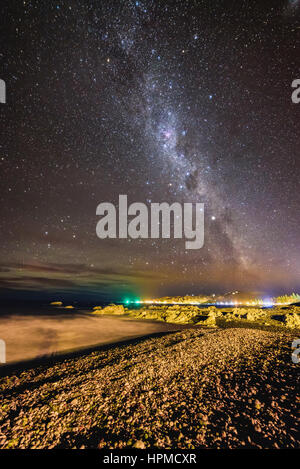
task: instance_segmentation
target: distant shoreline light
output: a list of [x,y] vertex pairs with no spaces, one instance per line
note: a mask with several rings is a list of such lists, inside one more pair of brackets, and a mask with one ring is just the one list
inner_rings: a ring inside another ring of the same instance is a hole
[[174,301],[170,302],[165,300],[164,301],[156,300],[140,300],[136,299],[132,300],[126,299],[123,303],[127,305],[131,304],[160,305],[186,305],[209,306],[233,306],[237,307],[240,306],[244,306],[269,307],[282,305],[281,306],[292,304],[289,302],[272,302],[271,300],[249,301],[241,302],[237,301],[221,302],[209,302],[211,303],[203,302],[204,303],[198,302],[190,302],[192,301],[184,302],[178,302]]

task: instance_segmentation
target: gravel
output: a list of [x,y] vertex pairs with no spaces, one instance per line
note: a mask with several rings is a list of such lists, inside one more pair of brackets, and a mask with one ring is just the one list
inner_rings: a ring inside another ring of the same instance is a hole
[[207,448],[299,448],[299,430],[297,418],[297,397],[299,365],[291,363],[291,343],[295,336],[291,333],[238,328],[224,329],[190,328],[176,333],[168,333],[161,337],[151,338],[66,360],[59,363],[17,373],[0,379],[0,448],[7,448],[180,448],[184,449]]

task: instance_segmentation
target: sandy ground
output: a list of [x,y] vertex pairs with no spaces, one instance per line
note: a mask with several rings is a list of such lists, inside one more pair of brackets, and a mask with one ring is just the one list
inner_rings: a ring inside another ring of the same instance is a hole
[[297,414],[297,406],[299,383],[299,365],[293,364],[291,358],[291,343],[293,335],[287,332],[281,333],[250,329],[217,329],[213,330],[189,328],[182,331],[152,338],[137,340],[133,343],[98,351],[75,358],[14,374],[0,379],[0,448],[180,448],[184,449],[209,448],[299,448],[299,422]]
[[6,341],[6,362],[10,363],[18,361],[33,359],[44,355],[97,345],[117,342],[154,333],[181,329],[182,326],[167,324],[161,322],[134,320],[116,317],[98,316],[87,314],[75,314],[49,316],[13,315],[0,318],[0,338]]

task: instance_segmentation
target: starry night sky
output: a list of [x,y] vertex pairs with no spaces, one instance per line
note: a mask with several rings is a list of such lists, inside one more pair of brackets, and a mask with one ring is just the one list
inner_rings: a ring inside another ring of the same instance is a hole
[[[299,248],[300,202],[299,180],[300,106],[291,102],[292,81],[300,77],[300,1],[236,1],[100,0],[23,1],[5,0],[1,2],[1,76],[7,87],[7,104],[1,104],[0,179],[1,218],[0,233],[0,285],[3,294],[32,297],[39,295],[120,299],[127,295],[157,295],[224,292],[233,289],[257,291],[271,294],[299,290],[300,268]],[[205,202],[205,243],[203,249],[185,251],[183,240],[99,240],[96,235],[96,206],[103,201],[117,203],[119,194],[128,194],[128,202]]]

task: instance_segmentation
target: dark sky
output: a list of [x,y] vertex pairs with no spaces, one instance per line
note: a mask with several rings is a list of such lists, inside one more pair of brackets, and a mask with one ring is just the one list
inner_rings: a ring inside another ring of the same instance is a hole
[[[300,202],[299,180],[300,106],[291,102],[292,81],[300,77],[300,1],[220,1],[124,1],[109,0],[93,1],[25,1],[3,0],[1,4],[1,77],[7,85],[7,104],[1,104],[0,179],[1,218],[0,233],[0,286],[4,295],[37,296],[41,292],[54,297],[68,295],[117,299],[129,295],[150,295],[223,292],[233,289],[259,291],[269,294],[299,290],[300,268],[299,248]],[[127,194],[129,202],[205,202],[205,243],[203,249],[186,251],[183,240],[99,240],[96,235],[96,206],[105,201],[117,204],[119,194]]]

